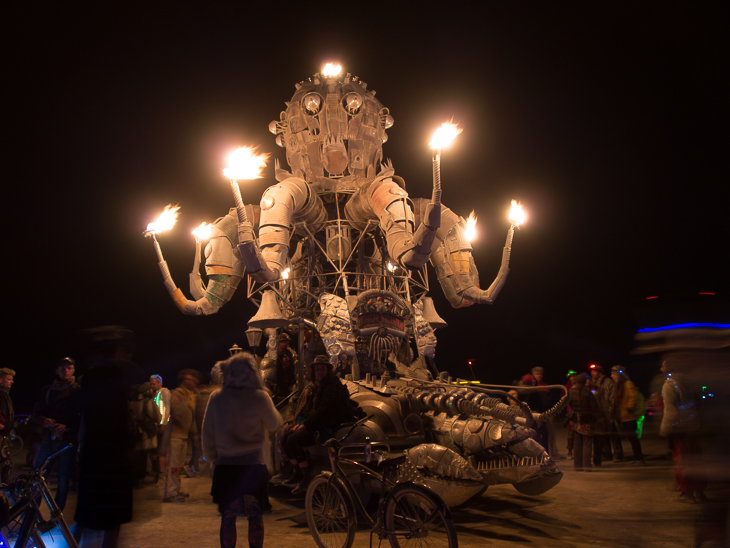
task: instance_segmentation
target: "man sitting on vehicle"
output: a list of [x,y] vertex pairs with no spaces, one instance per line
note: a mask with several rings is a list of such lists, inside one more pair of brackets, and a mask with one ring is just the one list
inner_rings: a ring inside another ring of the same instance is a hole
[[318,355],[309,366],[309,382],[302,392],[286,423],[282,443],[285,455],[295,467],[293,475],[281,485],[294,486],[292,493],[297,494],[305,492],[310,479],[311,469],[305,448],[314,444],[319,436],[320,440],[328,439],[341,423],[351,419],[353,406],[350,401],[348,388],[333,373],[333,367],[326,355]]

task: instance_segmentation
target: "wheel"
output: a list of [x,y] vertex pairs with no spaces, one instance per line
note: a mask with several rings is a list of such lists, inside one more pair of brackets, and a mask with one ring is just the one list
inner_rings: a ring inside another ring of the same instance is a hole
[[347,491],[341,481],[335,478],[330,482],[331,474],[323,474],[314,478],[309,484],[305,498],[306,513],[309,529],[316,544],[321,548],[350,548],[354,541],[357,524],[355,511]]
[[10,455],[13,456],[17,455],[23,449],[24,443],[21,437],[16,436],[16,437],[8,439],[8,443]]
[[443,501],[431,491],[414,484],[402,484],[395,487],[386,503],[385,512],[385,525],[392,548],[420,547],[429,547],[436,548],[441,547],[456,548],[458,544],[457,537],[450,511]]

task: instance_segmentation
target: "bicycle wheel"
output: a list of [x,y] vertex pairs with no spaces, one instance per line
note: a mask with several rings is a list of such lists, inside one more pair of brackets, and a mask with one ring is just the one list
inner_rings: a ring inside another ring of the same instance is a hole
[[456,532],[449,509],[439,497],[429,490],[417,485],[408,483],[395,486],[386,504],[385,511],[385,526],[388,532],[388,539],[393,548],[417,547],[422,548],[456,548],[458,544]]
[[24,444],[23,439],[17,436],[14,438],[9,438],[8,443],[11,457],[16,455],[22,451]]
[[346,489],[338,479],[329,482],[330,474],[317,476],[310,483],[305,498],[306,513],[309,529],[316,544],[321,548],[350,548],[353,543],[357,525],[355,512]]

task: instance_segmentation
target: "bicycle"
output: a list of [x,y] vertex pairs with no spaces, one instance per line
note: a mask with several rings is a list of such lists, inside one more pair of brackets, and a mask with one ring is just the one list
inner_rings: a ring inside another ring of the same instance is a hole
[[9,454],[11,456],[15,456],[19,454],[22,450],[24,446],[24,442],[22,438],[18,435],[14,429],[12,429],[6,441],[8,446]]
[[[48,457],[44,463],[38,470],[18,476],[15,481],[3,488],[7,497],[0,497],[0,529],[7,528],[10,533],[17,533],[18,537],[13,546],[20,548],[26,548],[32,542],[31,546],[38,548],[46,548],[41,536],[58,526],[68,546],[74,548],[78,547],[60,509],[56,503],[43,476],[49,464],[64,451],[72,449],[72,444]],[[44,500],[50,511],[50,518],[47,520],[42,517],[40,505],[40,499]],[[0,546],[10,546],[0,530]]]
[[[370,528],[370,546],[376,533],[381,543],[386,537],[393,548],[404,548],[412,546],[457,548],[458,544],[457,537],[450,511],[441,498],[427,487],[411,482],[396,482],[396,467],[406,461],[405,454],[390,454],[387,444],[375,444],[379,447],[385,447],[388,451],[374,450],[368,438],[364,444],[340,445],[357,427],[372,417],[367,417],[355,423],[341,439],[332,438],[320,445],[326,448],[332,470],[323,472],[310,482],[305,497],[306,515],[310,531],[316,544],[321,548],[350,548],[354,541],[359,515]],[[358,476],[372,478],[381,488],[377,511],[371,516],[346,473],[342,469],[342,464],[355,468]],[[341,457],[341,450],[350,450],[363,448],[365,464]]]

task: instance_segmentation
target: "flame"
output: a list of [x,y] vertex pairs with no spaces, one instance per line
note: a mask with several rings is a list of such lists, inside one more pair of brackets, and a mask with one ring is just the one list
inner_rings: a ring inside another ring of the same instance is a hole
[[212,226],[204,221],[202,224],[192,231],[192,233],[197,239],[202,240],[208,240],[211,236],[211,232]]
[[255,155],[257,147],[240,147],[229,156],[227,160],[230,167],[223,170],[224,175],[230,179],[241,180],[257,179],[262,177],[261,170],[265,167],[270,154],[266,153]]
[[441,127],[436,130],[429,145],[433,149],[440,149],[450,145],[457,135],[464,131],[451,121],[443,123]]
[[467,220],[465,235],[465,238],[470,242],[474,240],[476,236],[476,229],[477,217],[474,211],[472,211],[469,216]]
[[281,274],[282,279],[286,280],[287,279],[289,278],[290,272],[290,268],[286,268]]
[[163,231],[170,230],[176,224],[178,213],[181,206],[168,204],[163,211],[155,221],[149,223],[147,226],[146,232],[152,234],[157,234]]
[[341,65],[332,63],[327,63],[322,71],[322,75],[326,77],[333,77],[337,76],[341,73],[342,69]]
[[512,224],[519,226],[524,223],[526,219],[526,215],[521,204],[519,204],[516,200],[512,200],[510,212],[508,217]]
[[394,272],[395,271],[397,267],[390,262],[387,262],[387,268],[390,272]]

